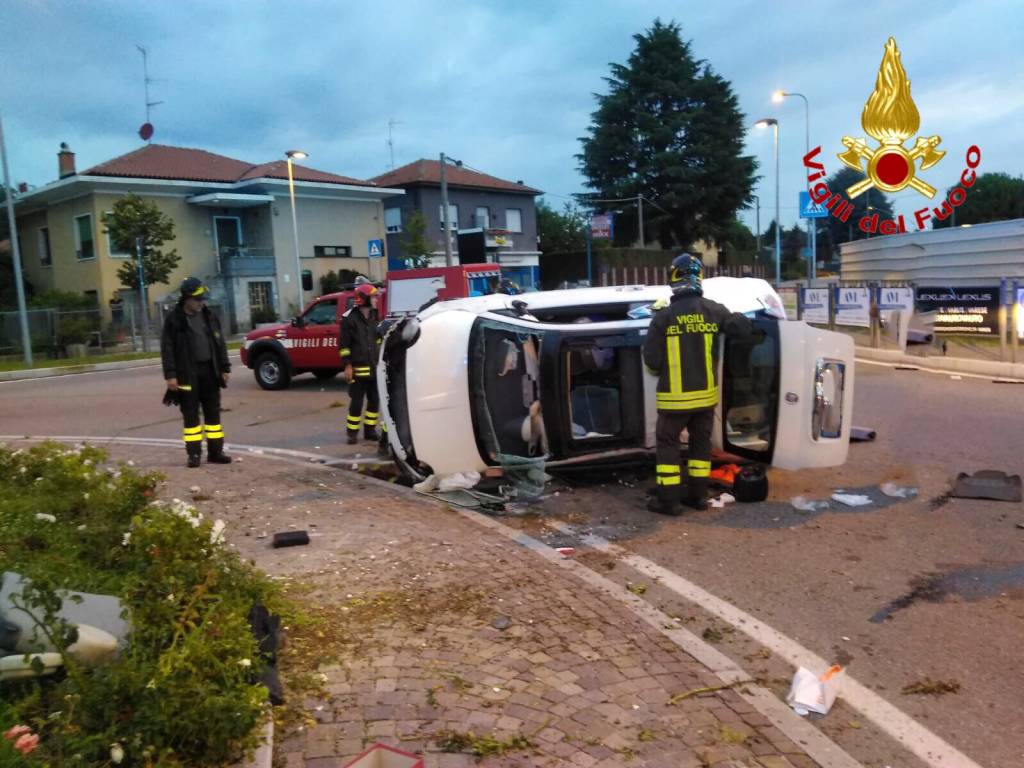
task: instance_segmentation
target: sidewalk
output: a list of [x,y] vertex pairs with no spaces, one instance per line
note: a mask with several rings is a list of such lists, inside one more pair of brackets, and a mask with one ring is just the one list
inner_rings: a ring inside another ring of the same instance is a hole
[[[304,702],[311,727],[276,734],[275,764],[293,768],[339,768],[375,740],[423,755],[426,767],[475,766],[472,746],[506,753],[481,759],[484,766],[640,767],[809,768],[818,765],[734,690],[723,690],[669,703],[670,696],[723,682],[611,594],[606,594],[527,548],[455,512],[350,472],[248,455],[228,467],[183,468],[183,451],[117,446],[111,457],[165,473],[169,483],[160,496],[192,499],[204,514],[226,520],[228,542],[263,570],[288,582],[320,624],[312,647],[295,641],[285,654],[307,651],[322,660],[323,695]],[[310,530],[310,546],[274,550],[268,544],[274,531]]]

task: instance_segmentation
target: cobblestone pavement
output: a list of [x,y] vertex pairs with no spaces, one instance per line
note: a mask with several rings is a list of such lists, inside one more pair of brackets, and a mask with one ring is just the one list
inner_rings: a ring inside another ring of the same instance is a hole
[[[249,454],[230,466],[185,470],[182,453],[164,448],[116,446],[111,455],[168,475],[164,497],[192,498],[205,514],[226,520],[228,542],[267,573],[306,587],[308,604],[331,610],[337,621],[324,629],[326,646],[334,633],[346,634],[347,655],[322,667],[323,696],[303,702],[314,725],[276,738],[274,764],[291,768],[342,767],[369,744],[380,742],[423,755],[425,766],[451,768],[478,764],[473,754],[442,752],[443,732],[472,733],[479,746],[518,747],[478,761],[485,766],[641,767],[811,768],[817,764],[731,689],[669,702],[671,696],[722,681],[620,603],[533,553],[443,507],[365,480],[352,472],[277,461]],[[272,550],[269,534],[294,528],[311,531],[310,546]]]

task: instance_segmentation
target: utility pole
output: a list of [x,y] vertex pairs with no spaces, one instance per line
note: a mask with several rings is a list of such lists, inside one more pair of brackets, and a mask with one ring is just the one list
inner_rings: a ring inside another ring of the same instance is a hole
[[757,264],[761,254],[761,240],[760,217],[760,203],[758,195],[754,195],[756,210],[756,243],[755,264]]
[[148,50],[139,44],[135,45],[142,55],[144,68],[145,107],[146,111],[146,124],[150,124],[150,111],[151,107],[164,103],[163,101],[150,101],[149,90],[149,86],[152,81],[148,74]]
[[387,144],[389,149],[390,161],[390,167],[392,170],[395,166],[393,136],[393,127],[402,124],[401,121],[397,121],[392,118],[388,122],[388,137]]
[[0,120],[0,157],[2,157],[4,192],[6,203],[15,280],[24,360],[27,368],[33,367],[31,340],[28,327],[27,313],[22,276],[20,250],[14,210],[3,129]]
[[444,232],[445,264],[449,267],[453,266],[453,260],[452,245],[450,235],[449,207],[448,200],[448,192],[446,176],[446,168],[447,160],[443,151],[440,155],[440,177],[443,213],[442,217]]
[[642,195],[638,194],[637,196],[638,206],[638,217],[639,239],[641,250],[645,247],[643,215],[643,201],[644,199]]

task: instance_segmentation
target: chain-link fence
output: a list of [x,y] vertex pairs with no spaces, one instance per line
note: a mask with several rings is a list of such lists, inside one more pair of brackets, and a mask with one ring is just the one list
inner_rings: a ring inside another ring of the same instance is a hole
[[[55,357],[84,355],[89,346],[101,347],[104,342],[100,310],[62,310],[45,308],[27,310],[27,316],[30,341],[34,353]],[[14,311],[0,312],[0,354],[9,355],[20,354],[22,350],[22,340],[19,313]]]

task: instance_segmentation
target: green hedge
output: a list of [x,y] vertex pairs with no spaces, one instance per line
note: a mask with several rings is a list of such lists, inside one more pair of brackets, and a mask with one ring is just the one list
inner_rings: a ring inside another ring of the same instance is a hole
[[26,450],[0,446],[0,570],[17,571],[32,580],[34,589],[25,598],[61,648],[73,642],[76,631],[55,618],[58,588],[118,595],[132,627],[127,648],[114,662],[86,669],[67,657],[64,675],[0,683],[0,732],[20,723],[40,737],[39,745],[25,757],[15,750],[13,740],[0,737],[0,766],[217,766],[231,761],[256,744],[255,728],[266,714],[266,690],[253,681],[260,659],[246,618],[254,600],[275,601],[270,583],[223,545],[223,523],[210,521],[182,501],[158,502],[152,498],[160,477],[135,471],[130,465],[108,466],[106,453],[98,449],[46,443]]

